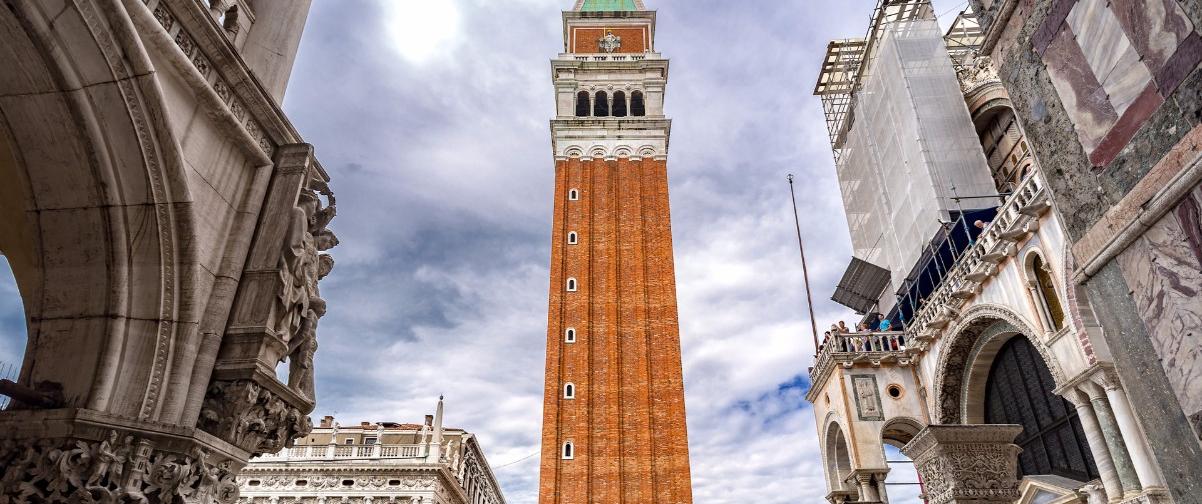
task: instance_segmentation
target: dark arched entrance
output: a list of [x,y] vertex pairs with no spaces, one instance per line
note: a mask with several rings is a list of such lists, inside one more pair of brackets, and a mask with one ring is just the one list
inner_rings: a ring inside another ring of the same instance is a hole
[[1063,398],[1053,393],[1054,379],[1039,353],[1025,336],[1015,336],[1005,343],[998,352],[991,367],[986,385],[985,406],[985,422],[991,424],[1017,424],[1023,426],[1023,431],[1014,442],[1023,449],[1019,458],[1019,475],[1052,474],[1087,482],[1099,476],[1075,408]]

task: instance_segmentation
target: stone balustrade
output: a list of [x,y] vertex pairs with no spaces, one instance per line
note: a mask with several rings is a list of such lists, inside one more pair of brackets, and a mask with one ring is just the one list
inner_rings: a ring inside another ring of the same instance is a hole
[[858,363],[864,363],[879,367],[882,363],[893,362],[903,365],[908,365],[910,361],[907,333],[898,331],[891,332],[871,332],[840,334],[833,335],[821,345],[814,365],[810,371],[811,381],[816,388],[829,374],[836,364],[850,367]]
[[972,245],[962,254],[946,276],[944,281],[925,301],[906,329],[912,345],[923,351],[938,333],[958,318],[962,307],[979,292],[982,284],[997,274],[999,264],[1017,254],[1019,242],[1038,229],[1038,217],[1051,208],[1047,194],[1040,176],[1034,175],[1024,180],[999,209],[996,217]]
[[570,53],[560,54],[559,59],[586,62],[638,61],[663,59],[661,54],[657,53],[624,54],[618,53],[602,53],[592,54]]
[[416,463],[425,461],[430,447],[424,444],[368,444],[366,445],[311,445],[297,446],[272,454],[265,454],[254,459],[255,462],[296,462],[358,459],[367,460],[386,460],[409,461]]

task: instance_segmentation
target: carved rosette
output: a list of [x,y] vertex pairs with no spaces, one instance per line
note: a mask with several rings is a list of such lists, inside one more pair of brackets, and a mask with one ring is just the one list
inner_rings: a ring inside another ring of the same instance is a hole
[[913,460],[924,481],[929,504],[969,503],[978,504],[994,502],[1011,503],[1020,498],[1017,462],[1021,449],[1012,442],[1023,429],[1017,425],[930,425],[901,450]]
[[239,495],[235,471],[230,462],[215,464],[210,462],[208,452],[196,446],[189,455],[166,452],[156,449],[152,441],[130,435],[120,436],[114,430],[107,439],[100,441],[70,439],[6,440],[0,446],[0,504],[69,502],[74,503],[145,503],[225,504],[237,502]]
[[291,447],[294,439],[308,435],[312,430],[312,424],[306,412],[282,399],[275,394],[251,380],[217,381],[211,384],[200,416],[198,427],[257,456],[266,453],[274,453],[286,447]]

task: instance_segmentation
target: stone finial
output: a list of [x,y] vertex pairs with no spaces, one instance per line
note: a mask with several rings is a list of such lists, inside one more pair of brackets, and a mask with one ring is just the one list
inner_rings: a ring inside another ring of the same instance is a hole
[[1011,503],[1020,497],[1017,458],[1022,449],[1012,442],[1023,431],[1020,425],[931,425],[921,431],[902,451],[913,460],[925,483],[929,504],[964,504]]

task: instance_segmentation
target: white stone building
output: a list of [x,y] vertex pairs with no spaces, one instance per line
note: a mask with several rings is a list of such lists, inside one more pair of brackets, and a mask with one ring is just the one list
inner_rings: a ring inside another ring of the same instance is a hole
[[327,415],[306,438],[298,440],[291,449],[253,459],[237,478],[242,494],[239,502],[258,504],[505,504],[505,499],[475,435],[460,429],[442,426],[443,403],[440,399],[436,414],[427,416],[423,424],[377,423],[364,422],[355,426],[342,427]]
[[[1068,279],[1073,267],[1062,220],[1045,187],[1044,177],[989,60],[974,53],[984,37],[970,11],[961,15],[949,33],[940,31],[928,1],[881,1],[865,38],[832,41],[814,93],[822,95],[855,254],[834,298],[864,315],[874,331],[834,335],[821,345],[810,375],[813,385],[807,397],[814,405],[823,454],[829,502],[888,503],[887,483],[891,478],[884,445],[894,445],[915,461],[928,503],[1170,502],[1161,469],[1149,455],[1148,443],[1104,342],[1089,298]],[[891,327],[883,328],[871,314],[879,312]]]

